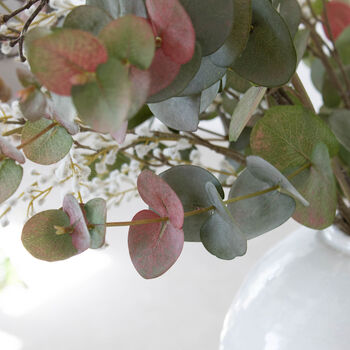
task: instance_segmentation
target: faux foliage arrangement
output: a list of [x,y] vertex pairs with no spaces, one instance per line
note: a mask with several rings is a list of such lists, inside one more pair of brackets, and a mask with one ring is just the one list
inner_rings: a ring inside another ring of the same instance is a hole
[[[219,258],[228,260],[246,254],[248,240],[274,229],[292,217],[303,225],[316,229],[322,229],[334,224],[350,235],[350,6],[347,1],[295,0],[89,0],[85,2],[69,0],[29,0],[13,11],[0,1],[5,13],[0,18],[0,36],[3,54],[19,57],[25,66],[16,73],[23,86],[18,100],[8,105],[9,89],[1,83],[0,199],[3,204],[2,223],[7,224],[7,214],[19,199],[28,201],[28,219],[22,231],[22,244],[34,257],[49,261],[67,259],[88,249],[97,249],[105,245],[106,228],[129,225],[128,243],[131,259],[137,271],[145,278],[155,278],[167,271],[178,259],[185,241],[202,242],[207,251]],[[147,207],[136,214],[130,222],[106,222],[107,209],[137,190]],[[310,67],[315,87],[322,93],[324,105],[317,113],[295,70],[302,59]],[[38,201],[41,206],[49,193],[69,183],[73,188],[64,196],[62,208],[42,211],[33,215]],[[49,166],[45,174],[37,170],[31,172],[38,179],[22,193],[15,193],[27,169],[22,165],[27,161]],[[223,156],[222,169],[205,166],[198,160],[199,147],[205,147]],[[201,127],[201,121],[219,118],[227,133],[221,135]],[[224,199],[224,187],[230,187],[228,198]],[[129,189],[121,191],[121,184],[129,184]],[[163,126],[154,124],[155,117]]]

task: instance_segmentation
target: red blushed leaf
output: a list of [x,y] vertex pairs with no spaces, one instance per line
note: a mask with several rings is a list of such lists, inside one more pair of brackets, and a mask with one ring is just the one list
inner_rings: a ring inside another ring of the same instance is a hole
[[[345,3],[337,1],[331,1],[326,4],[326,9],[330,26],[331,31],[335,40],[336,40],[338,36],[342,33],[344,29],[350,25],[350,6]],[[328,38],[330,38],[328,31],[324,24],[324,31]]]
[[165,55],[162,49],[158,49],[155,54],[152,64],[149,70],[151,77],[151,83],[149,91],[149,96],[151,96],[162,90],[171,84],[178,74],[182,65],[175,62]]
[[169,185],[160,177],[148,170],[144,170],[139,176],[137,181],[137,185],[139,193],[144,202],[157,212],[162,217],[168,217],[172,225],[178,229],[182,228],[184,220],[184,210],[181,202],[177,195]]
[[91,34],[80,30],[63,29],[54,33],[30,42],[29,47],[28,57],[31,69],[37,79],[51,91],[61,95],[70,95],[72,86],[81,81],[85,81],[88,77],[89,73],[95,72],[98,65],[107,61],[107,51],[99,40]]
[[[156,278],[163,274],[176,262],[182,251],[184,243],[184,234],[182,229],[177,229],[169,222],[157,223],[130,226],[128,240],[129,251],[132,262],[139,274],[146,279]],[[157,214],[149,210],[142,210],[134,216],[133,221],[160,218]]]
[[187,63],[193,56],[195,48],[195,32],[191,20],[189,16],[179,1],[180,0],[146,0],[146,5],[152,24],[157,35],[162,38],[162,47],[164,54],[170,57],[175,62],[182,64]]
[[78,253],[80,253],[86,250],[90,247],[90,240],[91,240],[84,215],[81,207],[78,202],[73,195],[67,194],[64,198],[62,209],[67,214],[70,220],[70,224],[75,228],[72,234],[72,240],[73,246],[77,249]]
[[130,109],[129,107],[128,119],[132,118],[140,109],[146,102],[148,97],[151,86],[151,79],[152,79],[150,71],[141,70],[135,67],[131,67],[129,74],[129,79],[131,83],[131,89],[132,99]]

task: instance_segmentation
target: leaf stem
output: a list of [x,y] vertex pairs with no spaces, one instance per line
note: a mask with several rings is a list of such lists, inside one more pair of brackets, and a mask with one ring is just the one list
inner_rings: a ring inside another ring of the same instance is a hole
[[30,144],[35,141],[39,138],[45,134],[50,130],[57,125],[59,125],[55,122],[54,122],[37,134],[23,143],[22,143],[16,148],[19,150]]

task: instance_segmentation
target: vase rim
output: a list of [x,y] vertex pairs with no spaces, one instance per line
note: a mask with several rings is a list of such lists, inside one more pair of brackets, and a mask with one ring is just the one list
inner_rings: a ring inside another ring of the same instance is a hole
[[350,256],[350,236],[340,229],[335,225],[333,225],[320,232],[322,233],[321,234],[321,238],[324,243],[329,246],[337,250],[338,251]]

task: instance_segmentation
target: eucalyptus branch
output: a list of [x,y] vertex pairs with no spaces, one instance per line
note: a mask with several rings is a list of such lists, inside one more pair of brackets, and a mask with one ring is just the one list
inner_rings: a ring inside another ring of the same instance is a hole
[[15,10],[11,13],[4,15],[3,14],[0,18],[0,24],[3,24],[9,21],[9,20],[25,10],[30,8],[31,7],[36,3],[40,1],[41,0],[30,0],[23,6]]

